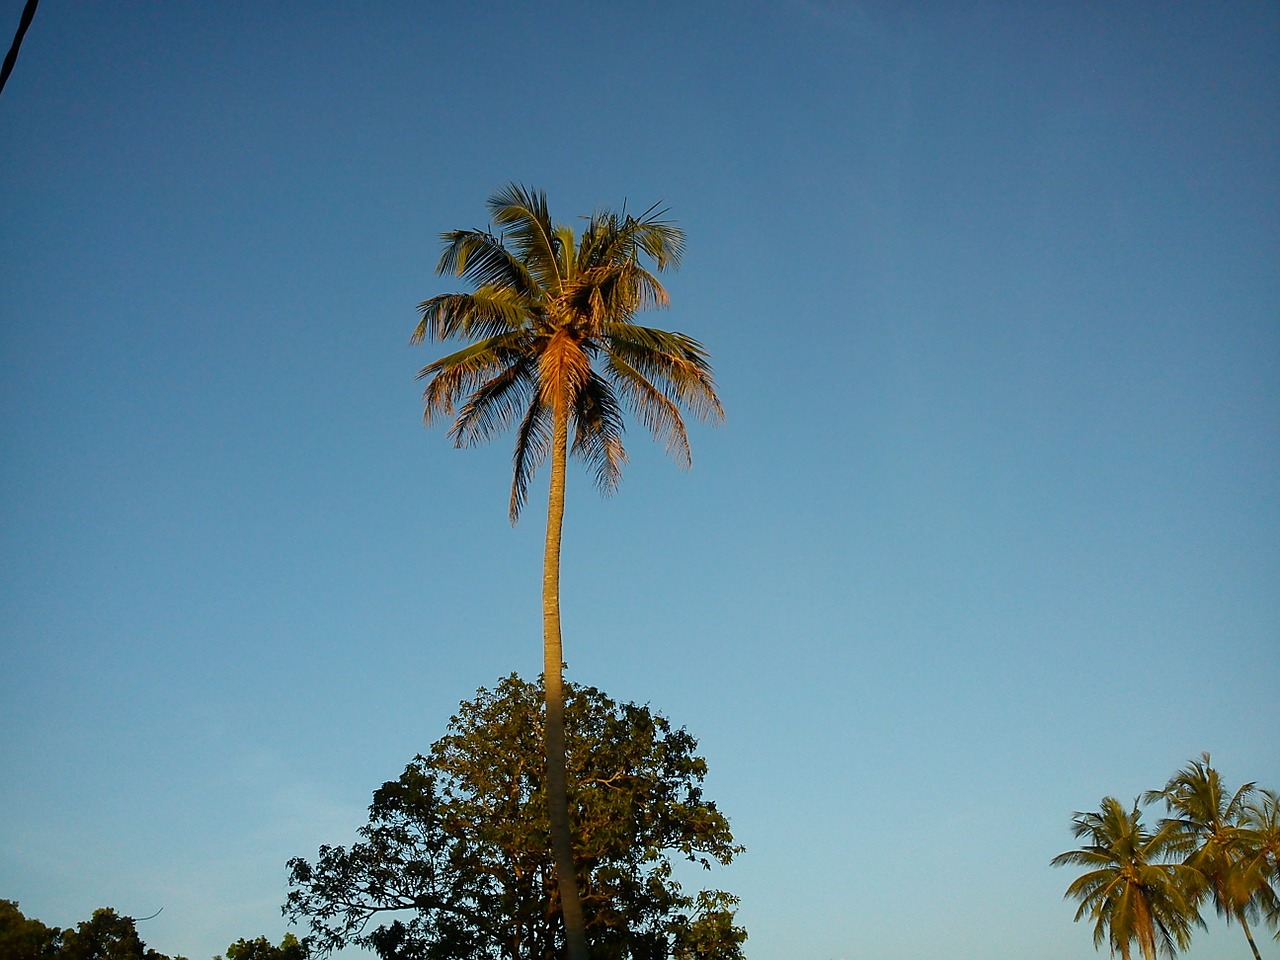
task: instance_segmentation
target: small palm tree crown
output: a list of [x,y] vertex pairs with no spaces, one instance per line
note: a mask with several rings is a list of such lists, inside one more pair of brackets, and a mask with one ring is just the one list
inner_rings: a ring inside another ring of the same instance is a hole
[[1107,940],[1113,952],[1129,960],[1132,941],[1136,941],[1144,959],[1154,960],[1158,951],[1171,955],[1189,945],[1193,925],[1203,925],[1196,909],[1198,874],[1186,865],[1161,863],[1165,854],[1179,847],[1178,831],[1167,825],[1152,833],[1142,823],[1137,801],[1128,809],[1115,797],[1104,797],[1098,812],[1077,812],[1073,818],[1073,836],[1089,841],[1081,847],[1061,854],[1051,860],[1054,866],[1075,865],[1089,868],[1068,887],[1066,896],[1080,901],[1075,920],[1088,917],[1094,921],[1094,946]]
[[420,303],[421,318],[410,342],[457,339],[471,341],[467,346],[422,368],[424,421],[429,425],[441,416],[457,416],[448,432],[457,447],[478,444],[517,423],[510,508],[513,524],[526,502],[530,478],[552,450],[558,421],[573,439],[571,451],[593,469],[597,485],[606,495],[617,487],[625,461],[623,406],[628,407],[681,465],[691,463],[683,411],[714,421],[723,417],[706,349],[687,335],[638,325],[633,318],[640,309],[667,306],[669,296],[654,274],[678,265],[683,251],[684,234],[655,207],[638,216],[605,210],[590,217],[580,236],[550,218],[545,194],[513,183],[491,196],[488,205],[494,229],[457,230],[442,234],[444,249],[436,271],[465,277],[475,285],[474,292],[442,294]]

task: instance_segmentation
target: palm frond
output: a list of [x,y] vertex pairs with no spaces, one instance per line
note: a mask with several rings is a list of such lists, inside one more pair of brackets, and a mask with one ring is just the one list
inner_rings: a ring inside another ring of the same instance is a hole
[[527,357],[519,356],[514,362],[472,392],[449,432],[457,447],[467,447],[488,441],[493,435],[506,429],[520,416],[526,407],[535,387],[533,365]]
[[597,264],[638,260],[640,254],[647,256],[659,271],[678,268],[683,256],[685,245],[685,233],[672,221],[664,219],[667,210],[655,204],[638,217],[621,212],[599,211],[591,217],[580,247],[580,258],[585,263]]
[[624,319],[639,310],[664,308],[670,305],[669,297],[660,280],[639,261],[640,250],[634,242],[596,223],[582,237],[577,258],[576,281],[586,286],[597,288],[609,306],[611,319]]
[[518,428],[513,457],[513,480],[509,508],[509,519],[514,526],[527,499],[529,484],[538,467],[544,462],[552,444],[552,410],[543,404],[535,392]]
[[504,228],[504,239],[509,236],[511,244],[527,270],[543,289],[553,293],[558,292],[563,280],[561,253],[557,230],[550,217],[545,192],[533,190],[514,182],[490,196],[488,203],[492,220]]
[[635,312],[652,309],[666,309],[670,304],[669,294],[658,278],[634,260],[593,266],[580,274],[582,281],[597,290],[601,301],[607,305],[608,313],[601,319],[616,320],[629,319]]
[[606,361],[608,371],[618,391],[642,423],[658,441],[662,442],[666,451],[681,467],[688,468],[692,463],[689,442],[679,407],[637,369],[620,356],[611,352]]
[[519,359],[518,347],[523,337],[518,333],[509,333],[472,344],[450,355],[440,358],[419,371],[416,378],[429,380],[423,394],[424,422],[429,426],[439,414],[452,415],[459,399],[480,387],[490,378]]
[[508,288],[483,287],[472,293],[443,294],[422,302],[418,307],[421,318],[410,339],[411,345],[418,345],[428,339],[439,340],[468,337],[489,338],[520,328],[529,311],[528,301],[520,294]]
[[605,326],[631,316],[638,308],[635,291],[624,284],[620,277],[621,271],[603,267],[594,267],[576,272],[571,282],[565,284],[557,301],[558,323],[562,326],[572,326],[588,339],[597,340]]
[[625,425],[621,409],[613,390],[608,382],[593,372],[586,385],[577,395],[575,407],[575,434],[572,452],[579,456],[594,471],[596,486],[606,495],[614,493],[621,479],[622,467],[628,461],[622,441]]
[[1102,867],[1116,862],[1116,857],[1104,849],[1089,847],[1065,852],[1054,857],[1050,862],[1052,866],[1077,865],[1081,866]]
[[634,221],[638,244],[653,261],[659,270],[678,269],[682,261],[685,249],[685,234],[674,222],[664,219],[668,209],[658,209],[656,204]]
[[472,230],[456,230],[441,234],[444,247],[437,269],[438,274],[451,274],[464,277],[478,287],[491,286],[509,288],[527,296],[535,296],[539,289],[523,262],[508,250],[502,239],[488,231]]
[[561,285],[571,282],[578,272],[578,262],[576,252],[576,238],[573,229],[566,225],[556,225],[554,232],[554,243],[556,252],[559,256],[561,268]]
[[724,411],[718,397],[708,353],[699,342],[681,333],[665,331],[626,322],[607,324],[603,332],[610,354],[620,357],[688,409],[700,420],[723,420]]

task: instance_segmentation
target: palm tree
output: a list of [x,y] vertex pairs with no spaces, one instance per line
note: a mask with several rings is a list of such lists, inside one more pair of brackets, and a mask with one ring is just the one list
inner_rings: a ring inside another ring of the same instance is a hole
[[1158,948],[1170,956],[1189,946],[1193,925],[1203,925],[1196,908],[1198,875],[1189,866],[1161,862],[1167,853],[1179,851],[1181,839],[1174,827],[1163,827],[1152,834],[1142,823],[1137,800],[1129,810],[1115,797],[1104,797],[1098,812],[1076,812],[1073,817],[1073,836],[1089,840],[1084,846],[1058,855],[1051,861],[1054,866],[1078,865],[1089,869],[1069,885],[1065,895],[1080,902],[1075,921],[1087,916],[1094,921],[1094,946],[1107,939],[1113,953],[1130,960],[1130,944],[1136,940],[1145,960],[1155,960]]
[[544,663],[547,783],[552,845],[570,960],[586,960],[586,942],[570,843],[565,764],[559,574],[567,456],[572,451],[593,470],[596,484],[607,494],[617,486],[624,462],[622,405],[626,405],[683,466],[691,460],[682,412],[686,410],[703,419],[723,418],[707,353],[698,342],[682,334],[645,327],[633,322],[637,310],[668,305],[667,292],[641,260],[648,259],[658,272],[679,264],[684,233],[654,207],[639,216],[605,210],[590,217],[579,238],[570,227],[551,221],[545,194],[513,183],[491,196],[487,206],[498,230],[458,230],[442,234],[444,249],[436,271],[466,278],[476,287],[473,292],[438,295],[420,304],[421,319],[410,341],[462,339],[469,345],[422,368],[424,420],[430,426],[440,415],[457,416],[448,432],[457,447],[476,445],[515,423],[516,435],[509,518],[517,521],[534,471],[550,454],[551,466],[543,577]]
[[1238,872],[1239,896],[1248,898],[1276,929],[1275,939],[1280,940],[1280,794],[1264,789],[1256,792],[1256,799],[1246,804],[1240,822],[1244,855]]
[[1247,884],[1244,870],[1249,836],[1240,826],[1256,784],[1247,783],[1231,794],[1212,764],[1207,752],[1177,772],[1161,790],[1148,792],[1144,798],[1147,802],[1163,801],[1170,816],[1161,822],[1176,831],[1185,841],[1188,851],[1184,863],[1198,871],[1205,880],[1216,910],[1229,924],[1233,919],[1239,921],[1256,960],[1262,960],[1247,919],[1251,916],[1256,919],[1259,909],[1258,891]]

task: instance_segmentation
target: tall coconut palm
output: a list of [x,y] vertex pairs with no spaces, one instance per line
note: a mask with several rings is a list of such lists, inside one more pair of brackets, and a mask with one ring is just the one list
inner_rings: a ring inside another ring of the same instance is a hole
[[1190,762],[1170,778],[1162,790],[1148,792],[1144,797],[1148,802],[1163,801],[1170,816],[1161,823],[1177,832],[1185,841],[1188,852],[1184,862],[1202,875],[1217,913],[1229,923],[1234,919],[1239,922],[1256,960],[1261,960],[1249,923],[1250,917],[1256,919],[1259,909],[1259,899],[1246,881],[1245,873],[1249,836],[1240,826],[1256,784],[1246,783],[1232,794],[1212,766],[1210,755],[1204,752],[1199,759]]
[[638,216],[604,210],[590,217],[580,235],[550,218],[545,193],[511,183],[487,202],[494,229],[455,230],[442,235],[444,249],[436,272],[464,277],[476,287],[472,292],[437,295],[422,303],[413,341],[461,339],[470,344],[423,367],[425,423],[457,414],[448,433],[458,447],[482,443],[509,426],[517,427],[509,515],[514,524],[526,500],[532,475],[549,454],[551,465],[543,575],[544,667],[549,817],[569,958],[586,960],[586,941],[572,857],[566,791],[559,580],[567,457],[574,452],[593,470],[596,483],[606,494],[616,488],[625,461],[623,407],[627,406],[682,465],[691,463],[683,412],[705,419],[723,418],[707,353],[698,342],[682,334],[645,327],[634,322],[639,309],[667,306],[668,295],[646,261],[658,272],[679,264],[684,234],[655,207]]
[[1108,940],[1112,953],[1130,960],[1131,945],[1136,939],[1144,960],[1155,960],[1158,950],[1170,956],[1189,946],[1193,925],[1203,925],[1196,908],[1198,873],[1183,864],[1162,862],[1167,854],[1180,851],[1181,838],[1176,830],[1169,826],[1152,833],[1142,823],[1137,801],[1128,809],[1115,797],[1104,797],[1098,812],[1075,812],[1073,819],[1073,836],[1089,841],[1080,848],[1059,854],[1051,861],[1054,866],[1078,865],[1088,870],[1069,885],[1065,895],[1080,902],[1075,921],[1087,916],[1094,921],[1094,946]]

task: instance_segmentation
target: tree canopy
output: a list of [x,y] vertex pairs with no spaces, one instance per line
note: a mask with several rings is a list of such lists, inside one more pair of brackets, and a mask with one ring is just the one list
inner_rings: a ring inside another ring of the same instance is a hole
[[45,960],[56,957],[61,944],[61,930],[47,926],[37,919],[25,917],[16,901],[0,900],[0,957],[16,960]]
[[[374,950],[384,960],[537,960],[564,955],[564,929],[550,848],[542,742],[541,687],[512,675],[461,705],[445,736],[374,794],[368,821],[351,847],[322,846],[314,863],[298,857],[289,863],[292,888],[284,909],[292,920],[309,924],[311,944],[322,953],[351,944]],[[735,898],[718,890],[687,894],[673,875],[673,859],[726,864],[743,848],[733,841],[728,821],[701,789],[707,766],[692,736],[646,706],[616,702],[594,687],[566,684],[568,785],[575,861],[588,942],[593,956],[623,960],[740,960],[745,931],[734,923]]]
[[40,921],[23,915],[17,902],[0,899],[0,957],[4,960],[171,960],[167,956],[147,947],[137,932],[134,918],[120,915],[112,908],[100,908],[94,911],[90,919],[81,922],[74,928],[48,927]]
[[[251,940],[242,938],[231,944],[226,951],[225,960],[307,960],[308,954],[307,946],[291,933],[286,933],[279,945],[273,945],[266,937],[261,936]],[[220,956],[213,960],[223,960]]]
[[[137,932],[135,918],[120,915],[112,908],[100,908],[74,928],[49,927],[37,919],[25,917],[16,901],[0,900],[0,960],[171,960],[168,956],[146,946]],[[265,936],[250,940],[242,938],[228,947],[225,960],[308,960],[308,947],[289,932],[276,947]],[[186,960],[177,954],[172,960]],[[221,955],[213,960],[224,960]]]

